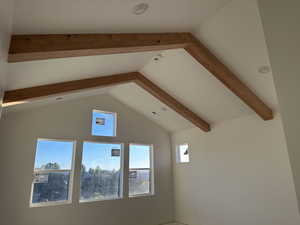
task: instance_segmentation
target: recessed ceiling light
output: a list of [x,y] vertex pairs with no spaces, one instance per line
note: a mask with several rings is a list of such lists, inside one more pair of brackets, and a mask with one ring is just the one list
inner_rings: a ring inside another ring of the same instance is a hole
[[258,72],[262,74],[266,74],[270,72],[270,70],[271,70],[269,66],[262,66],[258,68]]
[[148,10],[149,6],[147,3],[141,3],[136,5],[135,5],[132,12],[134,13],[132,14],[139,15],[140,15],[144,13]]
[[160,54],[157,54],[153,59],[154,61],[158,61],[163,58],[163,56],[160,52]]
[[158,113],[154,111],[153,110],[152,115],[157,116],[158,116]]

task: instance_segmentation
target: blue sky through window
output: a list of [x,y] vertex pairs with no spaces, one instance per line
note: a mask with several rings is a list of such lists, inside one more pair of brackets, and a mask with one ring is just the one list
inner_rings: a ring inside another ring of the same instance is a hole
[[112,156],[112,149],[120,149],[121,151],[121,144],[98,143],[92,142],[84,142],[83,147],[82,164],[85,165],[87,171],[91,168],[95,169],[98,165],[101,169],[106,170],[119,170],[120,168],[121,161],[120,160],[120,156]]
[[[44,140],[40,139],[42,140],[38,140],[36,152],[35,163],[35,170],[40,168],[48,163],[58,163],[61,169],[71,169],[72,162],[73,146],[73,142],[61,141]],[[110,170],[119,170],[121,165],[120,156],[112,156],[112,149],[121,149],[121,144],[98,143],[92,142],[84,142],[83,147],[82,164],[85,165],[86,169],[93,168],[95,169],[98,165],[101,169]],[[146,145],[138,145],[130,144],[130,152],[129,154],[130,160],[129,164],[130,168],[150,168],[150,153],[151,147]]]
[[73,148],[73,142],[61,141],[48,140],[44,140],[40,139],[37,143],[36,155],[35,160],[35,169],[39,169],[40,168],[48,163],[58,163],[60,167],[60,169],[71,169],[72,162]]
[[150,158],[151,146],[147,145],[138,145],[132,144],[130,145],[129,160],[129,168],[150,168]]
[[92,135],[99,136],[113,136],[117,135],[115,133],[116,117],[115,119],[116,115],[115,113],[108,113],[95,110],[93,110],[92,117]]

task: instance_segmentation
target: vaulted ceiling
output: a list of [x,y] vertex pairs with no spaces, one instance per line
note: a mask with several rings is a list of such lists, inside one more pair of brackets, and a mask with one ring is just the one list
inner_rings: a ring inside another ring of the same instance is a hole
[[[15,0],[15,13],[13,31],[16,34],[26,34],[33,33],[37,34],[54,33],[128,33],[138,32],[141,33],[148,32],[168,32],[191,31],[198,27],[199,25],[212,16],[230,0],[190,0],[186,1],[178,0],[165,0],[161,1],[153,0],[146,0],[142,1],[136,0],[42,0]],[[132,13],[133,8],[137,3],[145,2],[149,4],[149,10],[143,15],[137,16]]]
[[[138,1],[112,1],[106,5],[101,1],[91,1],[90,5],[99,6],[97,14],[97,7],[92,8],[84,1],[79,1],[67,10],[67,14],[63,16],[61,9],[68,6],[67,1],[48,1],[46,5],[34,0],[30,0],[36,7],[30,8],[22,1],[17,1],[14,24],[14,33],[65,33],[74,32],[78,33],[91,32],[156,32],[193,30],[196,35],[243,81],[265,102],[273,109],[277,109],[277,101],[271,73],[265,74],[258,73],[258,68],[269,64],[268,58],[259,16],[255,1],[207,1],[203,0],[186,2],[176,0],[177,4],[170,0],[166,0],[160,5],[155,1],[148,1],[151,9],[144,15],[138,16],[132,15],[130,10]],[[8,90],[59,82],[135,71],[139,71],[190,109],[214,126],[223,121],[239,117],[254,112],[214,77],[201,65],[183,49],[121,54],[78,57],[13,63],[9,64]],[[195,126],[166,105],[135,84],[123,84],[118,86],[97,90],[85,91],[72,95],[65,96],[63,100],[104,93],[109,94],[148,117],[168,130],[173,132]],[[13,111],[42,104],[40,100],[26,104],[9,107],[6,111]],[[55,102],[56,96],[42,100],[43,104]],[[77,19],[75,15],[81,5],[82,10]],[[88,15],[83,11],[90,11]],[[158,112],[154,116],[151,112]],[[106,13],[108,10],[115,13]]]

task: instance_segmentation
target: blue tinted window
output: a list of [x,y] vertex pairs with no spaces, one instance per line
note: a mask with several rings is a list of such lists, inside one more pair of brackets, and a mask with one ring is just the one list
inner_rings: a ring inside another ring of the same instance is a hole
[[72,165],[73,143],[74,142],[47,140],[39,139],[37,143],[36,155],[35,162],[35,169],[71,169]]
[[92,114],[93,118],[92,119],[92,135],[99,136],[116,136],[116,132],[115,134],[116,128],[116,115],[115,113],[96,111],[98,110],[94,110]]
[[152,186],[153,181],[152,180],[151,156],[152,147],[148,145],[142,145],[130,144],[129,149],[129,196],[133,196],[153,193]]
[[99,200],[120,198],[122,195],[122,185],[121,181],[122,171],[121,162],[122,152],[121,154],[122,148],[121,144],[96,143],[88,142],[84,142],[83,147],[83,151],[81,171],[81,180],[80,201],[92,201]]
[[147,145],[140,145],[130,144],[130,152],[129,159],[130,157],[129,166],[131,168],[150,168],[150,156],[151,146]]
[[36,149],[36,153],[33,177],[32,190],[31,200],[31,204],[36,206],[47,205],[52,202],[58,202],[71,200],[70,190],[70,186],[72,182],[72,175],[73,151],[75,142],[71,141],[65,141],[38,139]]

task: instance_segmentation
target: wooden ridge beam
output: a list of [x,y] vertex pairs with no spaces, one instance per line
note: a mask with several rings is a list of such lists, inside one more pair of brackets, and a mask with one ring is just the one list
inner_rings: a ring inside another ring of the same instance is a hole
[[178,48],[183,48],[202,65],[215,77],[220,81],[263,119],[268,120],[273,119],[273,111],[250,89],[225,65],[215,56],[198,40],[190,33],[146,33],[144,34],[61,34],[39,35],[13,35],[11,41],[8,60],[10,62],[15,62],[46,59],[107,54],[116,54],[138,52],[162,50]]
[[127,73],[86,79],[50,84],[27,88],[6,91],[4,95],[3,105],[11,105],[26,101],[26,100],[38,98],[80,90],[99,87],[103,87],[133,82],[140,86],[159,100],[167,105],[183,117],[188,120],[201,129],[206,132],[210,131],[210,125],[196,114],[194,113],[185,106],[156,85],[145,77],[139,72],[130,72],[132,73]]

